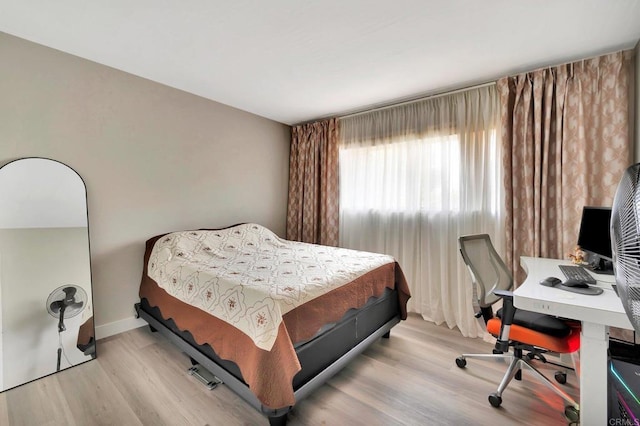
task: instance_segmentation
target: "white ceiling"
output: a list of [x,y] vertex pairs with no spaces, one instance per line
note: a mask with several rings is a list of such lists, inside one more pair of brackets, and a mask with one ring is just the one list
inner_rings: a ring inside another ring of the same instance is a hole
[[640,0],[242,0],[0,0],[0,31],[4,32],[287,124],[292,124],[350,112],[488,81],[503,76],[635,46],[640,38]]

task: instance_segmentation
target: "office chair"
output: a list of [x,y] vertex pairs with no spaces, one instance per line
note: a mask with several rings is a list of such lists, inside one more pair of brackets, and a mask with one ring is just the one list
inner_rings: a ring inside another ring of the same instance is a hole
[[[560,396],[569,404],[565,408],[565,416],[573,422],[579,421],[579,406],[568,394],[553,383],[530,362],[535,359],[550,364],[567,367],[547,360],[544,355],[548,352],[576,354],[580,343],[580,324],[567,322],[552,316],[516,309],[513,304],[513,296],[511,292],[513,281],[511,273],[495,249],[488,234],[480,234],[459,237],[459,246],[462,257],[471,275],[475,298],[479,306],[476,318],[483,318],[487,331],[497,339],[493,354],[463,354],[456,359],[457,367],[466,368],[467,358],[482,358],[505,359],[510,361],[506,372],[496,392],[490,394],[488,398],[492,407],[499,407],[502,403],[502,394],[513,378],[520,380],[523,365],[527,367],[546,385]],[[566,373],[559,372],[554,376],[559,383],[566,383]],[[492,306],[501,299],[504,306],[494,315]],[[509,353],[511,347],[513,351]]]

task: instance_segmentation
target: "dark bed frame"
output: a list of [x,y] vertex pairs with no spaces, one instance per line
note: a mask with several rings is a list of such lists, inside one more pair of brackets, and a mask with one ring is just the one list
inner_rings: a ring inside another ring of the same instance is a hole
[[[333,327],[309,341],[299,345],[295,349],[302,368],[293,380],[294,398],[298,402],[318,388],[339,371],[349,362],[381,337],[389,338],[390,329],[400,321],[398,290],[389,290],[378,298],[372,298],[365,306],[358,310],[351,310]],[[259,412],[268,417],[270,425],[286,425],[287,415],[294,407],[274,408],[264,406],[251,391],[244,381],[237,365],[230,361],[220,359],[209,345],[197,345],[190,332],[179,330],[172,319],[164,320],[158,308],[150,306],[144,297],[135,307],[139,317],[149,323],[151,330],[159,332],[186,353],[191,359],[192,364],[199,364],[218,378]]]

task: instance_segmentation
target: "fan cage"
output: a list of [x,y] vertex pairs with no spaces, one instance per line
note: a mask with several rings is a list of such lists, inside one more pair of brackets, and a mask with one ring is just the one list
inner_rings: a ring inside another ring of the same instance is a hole
[[618,186],[612,207],[611,232],[615,277],[618,293],[624,308],[635,330],[640,332],[640,190],[639,186],[640,176],[640,164],[636,164],[626,170]]
[[87,295],[85,290],[81,287],[77,285],[67,284],[68,285],[63,285],[53,290],[47,298],[46,305],[47,312],[53,317],[57,319],[59,318],[59,312],[54,312],[51,308],[51,304],[57,301],[63,300],[66,296],[65,288],[73,288],[77,290],[74,296],[76,303],[82,303],[82,307],[78,308],[71,306],[67,306],[65,310],[64,319],[72,318],[80,314],[84,309],[87,303]]

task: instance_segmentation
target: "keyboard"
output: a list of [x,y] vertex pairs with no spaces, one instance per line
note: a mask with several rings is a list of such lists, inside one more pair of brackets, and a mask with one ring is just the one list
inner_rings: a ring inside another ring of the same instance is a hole
[[583,281],[589,284],[596,284],[596,279],[590,274],[582,266],[572,265],[559,265],[559,267],[567,279],[574,279]]

